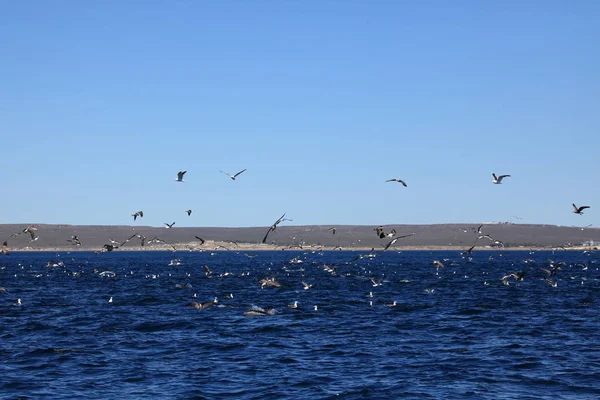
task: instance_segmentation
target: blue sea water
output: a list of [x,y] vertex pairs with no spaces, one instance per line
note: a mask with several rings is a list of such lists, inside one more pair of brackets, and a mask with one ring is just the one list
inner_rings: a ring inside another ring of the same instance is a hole
[[[569,251],[553,252],[474,252],[470,260],[455,252],[423,251],[388,252],[350,262],[361,252],[175,252],[114,252],[108,253],[14,253],[0,259],[0,313],[0,399],[80,398],[93,399],[225,399],[403,398],[412,399],[600,399],[600,255]],[[275,307],[277,314],[265,316],[243,316],[251,307]],[[192,301],[205,302],[218,298],[217,305],[199,310],[186,304]],[[550,259],[567,263],[551,277],[541,268],[550,269]],[[260,279],[274,277],[282,286],[261,288]],[[507,286],[500,279],[509,273],[525,271],[524,280],[507,278]],[[50,259],[63,262],[65,266],[46,266]],[[381,286],[374,286],[370,278],[384,278]],[[444,268],[435,269],[434,259],[442,261]],[[315,286],[304,291],[302,280]],[[176,256],[182,265],[168,265]],[[298,310],[286,307],[298,300]],[[204,266],[209,266],[213,273],[207,277]],[[324,270],[323,265],[333,266],[334,272]],[[303,263],[288,263],[297,256]],[[19,297],[21,306],[12,305]]]

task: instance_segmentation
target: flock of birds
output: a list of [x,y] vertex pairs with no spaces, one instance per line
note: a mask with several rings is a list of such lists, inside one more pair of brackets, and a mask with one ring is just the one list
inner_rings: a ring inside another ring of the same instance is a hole
[[[160,243],[165,245],[173,251],[177,250],[176,245],[168,242],[155,236],[150,239],[139,233],[135,233],[123,241],[116,241],[109,238],[109,243],[104,244],[100,251],[112,251],[128,243],[135,238],[139,239],[141,247],[154,243]],[[385,245],[383,251],[387,250],[392,246],[400,239],[412,236],[413,234],[409,234],[396,237],[396,232],[393,228],[389,233],[384,233],[382,225],[374,229],[379,238],[392,238],[392,240]],[[34,224],[25,228],[21,231],[10,235],[9,240],[13,237],[23,234],[30,235],[29,243],[39,240],[38,229]],[[481,226],[477,230],[478,236],[472,247],[465,251],[465,254],[470,254],[477,244],[477,240],[484,239],[488,239],[496,246],[505,247],[501,241],[482,233]],[[280,223],[293,220],[285,218],[285,213],[271,224],[261,241],[262,244],[266,244],[270,233],[275,232]],[[497,185],[502,184],[504,179],[512,177],[510,174],[496,175],[496,173],[492,173],[493,178],[492,183]],[[220,170],[220,172],[224,174],[234,181],[247,170],[245,168],[233,174]],[[584,210],[589,209],[591,206],[578,206],[573,202],[573,213],[582,215]],[[186,169],[178,172],[174,180],[179,183],[185,182],[184,177],[187,172]],[[82,241],[75,235],[66,241],[75,246],[82,246]],[[398,178],[392,178],[384,182],[395,182],[400,184],[404,187],[408,187],[407,183],[402,179]],[[131,214],[134,221],[144,217],[144,212],[140,210]],[[9,254],[8,240],[4,240],[1,253],[5,255]],[[165,228],[169,229],[175,227],[175,221],[170,223],[166,222],[164,224]],[[207,241],[196,235],[194,239],[199,241],[200,247]],[[334,226],[326,230],[335,235],[337,230]],[[189,217],[192,213],[192,210],[190,209],[184,211]],[[224,246],[219,246],[224,249],[229,249]],[[299,248],[303,248],[302,243]],[[338,245],[337,249],[342,249]]]
[[[373,229],[378,239],[388,239],[379,251],[373,248],[367,253],[358,253],[350,259],[336,263],[322,264],[313,261],[321,270],[334,277],[351,277],[366,278],[373,288],[378,288],[390,281],[386,275],[378,276],[365,276],[359,272],[348,272],[347,267],[352,266],[357,267],[362,260],[371,261],[392,248],[401,239],[412,236],[415,234],[398,235],[395,229],[386,230],[381,224]],[[484,224],[464,231],[473,233],[475,240],[472,246],[460,253],[461,257],[471,263],[474,250],[479,240],[489,240],[493,247],[504,247],[503,243],[484,232]],[[122,242],[112,240],[103,246],[102,251],[112,251],[135,239],[139,239],[142,246],[153,243],[162,243],[171,247],[172,251],[177,251],[176,246],[157,237],[149,239],[139,233],[135,233]],[[536,270],[545,275],[542,280],[553,288],[558,286],[557,274],[566,267],[567,263],[548,260],[548,265],[536,266]],[[527,274],[526,268],[515,271],[510,271],[499,277],[500,284],[508,286],[514,283],[522,282]],[[269,316],[281,313],[277,308],[252,306],[242,314],[248,316]],[[185,305],[200,310],[222,306],[217,297],[205,302],[198,302],[194,292],[193,299]],[[261,289],[281,288],[282,284],[275,273],[258,280],[258,285]],[[26,235],[32,243],[39,239],[37,226],[29,226],[13,234],[9,238]],[[440,272],[446,268],[447,264],[457,265],[455,261],[448,259],[435,260],[430,263],[435,269],[435,278],[441,278]],[[270,234],[284,221],[290,221],[284,213],[270,225],[260,243],[266,243]],[[290,271],[287,266],[307,264],[306,252],[304,258],[300,256],[295,257],[284,265],[284,269],[289,277]],[[222,278],[233,275],[228,272],[221,274],[214,274],[208,265],[204,265],[204,271],[206,278]],[[111,270],[99,271],[94,268],[94,273],[103,278],[115,278],[117,274]],[[314,283],[307,282],[303,273],[299,283],[304,291],[313,289]],[[310,250],[311,254],[320,253],[324,247],[305,246],[299,245],[298,250]],[[511,175],[493,175],[493,184],[499,184]],[[589,206],[578,206],[573,203],[573,213],[581,215]],[[81,240],[74,234],[68,241],[74,246],[82,246]],[[51,260],[45,267],[65,267],[64,263]],[[407,183],[398,177],[385,181],[398,183],[407,188]],[[299,300],[295,300],[286,307],[295,310],[300,308]],[[169,262],[170,268],[182,265],[180,258]],[[369,306],[374,307],[373,290],[367,295]],[[132,214],[134,220],[144,217],[144,212],[140,210]],[[398,307],[398,300],[382,303],[387,307]],[[246,170],[244,169],[232,175],[221,171],[234,180]],[[186,171],[180,171],[177,175],[176,182],[182,182]],[[7,242],[5,241],[2,248],[2,254],[9,255]],[[180,289],[192,288],[190,283],[175,285]],[[567,267],[578,267],[587,270],[587,264],[581,263]],[[206,242],[202,237],[194,236],[201,246]],[[336,236],[337,229],[332,227],[325,230]],[[522,260],[524,265],[537,263],[531,259]],[[435,289],[430,287],[422,289],[429,294],[434,293]],[[17,306],[24,305],[19,297],[13,304]],[[165,228],[172,228],[175,223],[165,223]],[[318,312],[319,308],[316,304],[312,306],[312,311]],[[8,293],[8,289],[0,286],[0,292]],[[231,293],[224,297],[230,300],[235,296]],[[257,254],[243,254],[251,258],[257,257]],[[216,246],[227,250],[232,250],[224,246]],[[192,210],[186,210],[187,215],[191,215]],[[107,302],[113,303],[112,295]],[[590,255],[592,250],[582,253]],[[488,260],[492,261],[494,256],[490,255]],[[240,275],[249,276],[248,272]],[[490,285],[487,280],[483,285]],[[503,257],[501,252],[496,256]],[[151,278],[159,278],[157,274]]]
[[[530,250],[528,256],[519,262],[514,261],[495,263],[495,257],[506,257],[502,252],[491,252],[473,263],[472,248],[453,256],[448,252],[444,253],[445,258],[430,261],[431,271],[423,262],[418,269],[399,268],[401,263],[389,263],[389,258],[379,261],[379,257],[390,248],[389,242],[382,250],[367,252],[341,253],[333,259],[328,258],[326,263],[318,258],[324,255],[321,248],[305,251],[288,261],[284,261],[281,256],[264,258],[258,253],[241,253],[237,251],[225,253],[209,253],[213,256],[228,254],[227,262],[217,261],[216,272],[208,265],[203,265],[203,270],[195,268],[193,263],[186,267],[186,260],[174,259],[168,264],[168,280],[178,282],[166,290],[182,290],[190,300],[181,304],[199,310],[224,307],[241,310],[244,316],[271,316],[280,314],[286,310],[319,312],[321,308],[330,309],[335,301],[330,289],[349,286],[359,289],[358,297],[352,300],[370,306],[401,307],[407,305],[393,297],[395,293],[404,293],[411,288],[429,295],[435,294],[439,288],[445,287],[447,280],[470,279],[469,275],[479,273],[479,285],[490,286],[495,282],[491,274],[498,274],[498,267],[514,269],[497,275],[496,282],[503,286],[520,285],[528,275],[555,289],[561,275],[565,285],[574,285],[580,280],[582,286],[591,276],[587,273],[588,269],[599,262],[593,258],[585,262],[581,257],[591,255],[591,251],[584,252],[574,262],[568,263],[551,259],[544,261],[531,258],[536,250]],[[141,273],[129,271],[127,266],[114,266],[118,269],[101,270],[91,265],[72,258],[71,262],[50,260],[43,268],[31,266],[28,275],[40,278],[61,272],[74,278],[96,276],[102,279],[131,279],[135,278],[158,279],[164,278],[155,265],[151,273]],[[261,307],[247,301],[256,296],[249,292],[250,288],[277,292],[275,303],[281,301],[281,295],[297,297],[286,302],[267,307]],[[211,284],[203,283],[199,286],[205,294],[213,294],[208,301],[199,301],[194,288],[203,278],[215,281]],[[3,280],[7,283],[11,277],[17,278],[19,270],[9,269]],[[375,234],[387,238],[394,233],[375,227]],[[485,225],[472,228],[471,232],[478,237]],[[12,305],[21,306],[28,303],[18,297]],[[7,287],[0,287],[0,295],[11,295]],[[119,297],[110,296],[107,303],[119,302]],[[236,262],[236,257],[247,257],[252,261]],[[226,269],[232,264],[242,266],[233,268],[233,272]],[[315,301],[308,307],[304,307],[303,302]],[[344,278],[345,282],[335,283],[337,278]],[[487,268],[478,268],[482,261]],[[21,265],[21,274],[27,273]],[[7,266],[0,266],[1,273]],[[384,271],[374,272],[382,267]],[[391,242],[400,238],[392,238]]]

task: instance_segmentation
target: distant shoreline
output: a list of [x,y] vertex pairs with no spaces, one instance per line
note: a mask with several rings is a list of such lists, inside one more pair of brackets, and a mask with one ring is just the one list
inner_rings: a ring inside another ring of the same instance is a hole
[[[293,246],[289,247],[269,245],[261,245],[242,243],[236,247],[229,244],[218,244],[215,246],[206,247],[204,246],[189,248],[184,244],[174,244],[176,250],[172,250],[172,248],[167,246],[161,246],[145,247],[135,246],[119,248],[110,251],[111,253],[126,252],[146,252],[169,251],[174,253],[189,252],[220,252],[271,251],[308,252],[326,251],[330,252],[345,251],[367,252],[372,251],[378,253],[384,249],[361,247],[336,248],[330,247],[305,247],[301,248]],[[473,252],[484,251],[492,251],[496,252],[507,251],[573,251],[596,250],[596,247],[571,247],[563,249],[558,249],[547,247],[491,247],[482,246],[472,249]],[[101,248],[85,247],[40,247],[38,248],[20,248],[10,249],[8,253],[35,252],[67,252],[71,253],[76,252],[109,252]],[[387,252],[400,251],[456,251],[463,252],[469,249],[464,247],[454,246],[426,246],[400,246],[388,249]]]
[[[0,224],[0,238],[7,242],[5,249],[9,251],[102,251],[104,244],[117,244],[120,248],[113,251],[153,251],[168,250],[175,246],[177,251],[193,250],[218,251],[222,250],[251,251],[295,250],[312,251],[317,250],[380,251],[396,237],[397,241],[388,250],[412,251],[465,251],[475,244],[475,250],[540,250],[568,248],[575,250],[591,249],[600,245],[600,229],[584,227],[566,227],[518,224],[498,224],[494,225],[478,224],[402,225],[383,225],[381,237],[372,226],[337,225],[335,230],[328,226],[301,225],[297,226],[280,226],[274,231],[259,227],[251,228],[160,228],[121,226],[88,226],[36,225],[35,240],[31,241],[25,226]],[[261,243],[267,232],[266,244]],[[75,246],[74,242],[80,243],[81,247]],[[141,246],[143,238],[145,246]]]

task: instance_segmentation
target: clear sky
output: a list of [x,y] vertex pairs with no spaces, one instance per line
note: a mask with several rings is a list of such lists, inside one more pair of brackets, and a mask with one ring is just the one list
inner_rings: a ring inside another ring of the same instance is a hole
[[[0,1],[0,166],[4,175],[0,200],[0,223],[133,224],[132,213],[143,209],[145,218],[135,223],[156,226],[176,221],[176,226],[267,226],[284,213],[294,221],[284,224],[408,224],[495,221],[600,226],[600,1],[265,1],[55,1]],[[593,207],[582,216],[572,214],[572,202]],[[492,184],[492,172],[513,175],[501,185]],[[231,172],[248,169],[234,182],[218,170]],[[184,184],[173,181],[178,170],[187,170]],[[406,180],[408,187],[384,180],[396,177]]]

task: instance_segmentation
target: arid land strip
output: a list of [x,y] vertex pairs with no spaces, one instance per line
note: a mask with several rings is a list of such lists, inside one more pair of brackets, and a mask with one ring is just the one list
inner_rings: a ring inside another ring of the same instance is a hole
[[[169,249],[186,250],[256,250],[309,249],[380,250],[395,237],[412,234],[408,237],[400,239],[390,248],[408,250],[428,249],[433,250],[467,249],[476,244],[475,250],[495,248],[502,249],[582,248],[586,244],[593,243],[592,248],[600,243],[600,229],[591,227],[495,223],[483,224],[478,234],[477,229],[482,223],[468,223],[421,225],[383,225],[384,232],[389,235],[394,228],[396,236],[380,238],[375,233],[375,226],[353,225],[337,225],[333,235],[330,225],[281,225],[269,234],[266,244],[261,243],[270,226],[233,228],[213,227],[175,227],[171,228],[143,226],[59,225],[24,223],[0,225],[0,239],[7,242],[7,248],[12,251],[73,250],[101,250],[106,243],[122,243],[136,233],[145,237],[145,245],[141,247],[141,239],[137,236],[120,246],[117,250],[164,250]],[[22,230],[32,225],[37,228],[37,240],[31,241],[30,235]],[[82,244],[78,246],[68,241],[75,235]],[[165,242],[149,243],[155,237]],[[206,240],[202,246],[196,236]],[[484,234],[490,237],[478,238]]]

